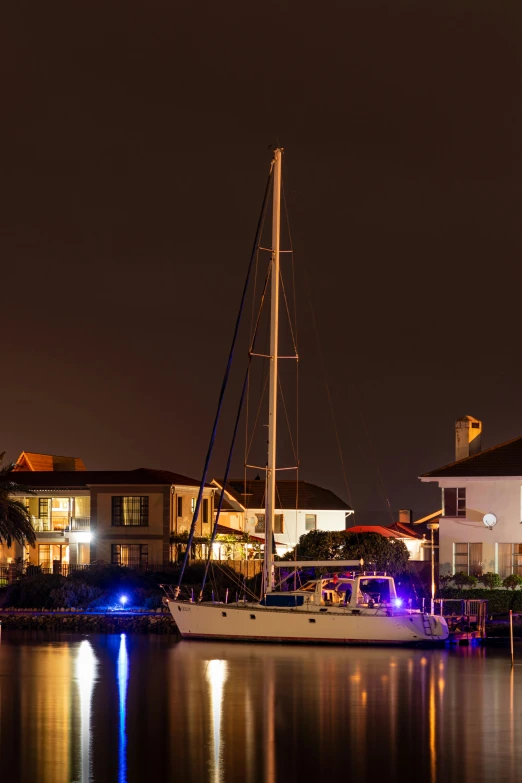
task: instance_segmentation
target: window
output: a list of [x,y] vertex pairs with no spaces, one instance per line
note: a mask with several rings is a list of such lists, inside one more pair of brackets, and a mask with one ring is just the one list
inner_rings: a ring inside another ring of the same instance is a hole
[[53,568],[54,561],[69,563],[69,549],[68,545],[59,545],[47,544],[38,546],[38,563],[42,568],[47,569]]
[[148,545],[138,544],[113,544],[111,550],[111,563],[115,565],[128,566],[138,566],[147,565],[148,561]]
[[203,499],[202,512],[202,522],[206,524],[209,522],[209,501],[208,497]]
[[149,500],[148,496],[133,496],[129,497],[117,496],[112,496],[112,526],[148,526],[148,520]]
[[498,543],[498,572],[501,578],[503,578],[514,573],[522,576],[522,544],[518,543]]
[[46,568],[51,568],[51,545],[39,545],[38,550],[38,562],[41,567]]
[[454,573],[462,572],[468,574],[478,576],[482,575],[482,543],[456,543],[454,546]]
[[466,517],[466,488],[444,488],[443,491],[444,516],[457,517]]
[[49,519],[49,498],[38,498],[38,519]]
[[316,530],[316,515],[314,514],[306,514],[305,517],[305,530],[307,531]]
[[196,498],[192,497],[191,500],[191,514],[194,514],[196,505]]
[[178,494],[177,503],[177,516],[182,518],[183,514],[183,496],[179,495]]
[[[274,533],[283,533],[283,522],[284,514],[274,514]],[[265,533],[265,514],[256,514],[256,520],[255,532]]]

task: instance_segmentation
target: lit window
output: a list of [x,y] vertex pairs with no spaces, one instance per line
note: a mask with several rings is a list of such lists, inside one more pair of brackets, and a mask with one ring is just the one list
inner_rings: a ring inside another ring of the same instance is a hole
[[115,565],[128,566],[142,566],[148,564],[148,545],[138,544],[113,544],[111,548],[111,563]]
[[196,505],[196,498],[192,497],[191,500],[191,513],[194,514]]
[[315,514],[306,514],[305,517],[305,530],[308,531],[316,530],[316,524],[317,520]]
[[148,496],[132,496],[128,497],[118,496],[112,496],[112,526],[148,526],[148,522],[149,500]]

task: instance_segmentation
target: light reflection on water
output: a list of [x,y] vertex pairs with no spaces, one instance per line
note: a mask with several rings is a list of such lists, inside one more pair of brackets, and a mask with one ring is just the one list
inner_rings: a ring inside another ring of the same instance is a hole
[[221,732],[222,706],[224,686],[227,676],[227,662],[224,660],[214,659],[207,662],[206,673],[209,685],[211,707],[213,743],[213,756],[211,768],[213,783],[220,783],[222,778],[221,757],[221,747],[222,741]]
[[89,783],[91,768],[91,702],[96,674],[97,661],[92,646],[89,641],[85,640],[79,644],[76,660],[76,676],[80,697],[80,728],[81,740],[80,757],[81,783]]
[[127,692],[129,673],[129,665],[126,641],[126,634],[121,634],[119,647],[117,671],[119,699],[119,752],[118,779],[119,783],[126,783],[127,779],[127,759],[126,755],[127,749],[126,715]]
[[168,638],[116,636],[63,637],[52,640],[39,635],[4,633],[0,647],[0,756],[11,781],[121,783],[157,780],[207,781],[214,783],[273,783],[338,777],[366,781],[385,779],[387,783],[409,780],[469,783],[518,780],[522,764],[522,668],[511,670],[507,653],[481,648],[425,651],[388,649],[297,647],[184,642],[179,644]]

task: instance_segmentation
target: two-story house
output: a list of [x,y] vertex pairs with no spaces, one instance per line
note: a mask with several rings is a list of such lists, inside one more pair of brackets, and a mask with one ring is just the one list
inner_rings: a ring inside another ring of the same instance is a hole
[[[330,531],[346,529],[348,517],[353,513],[353,509],[344,501],[329,490],[306,481],[284,480],[278,479],[276,483],[277,507],[275,511],[275,525],[274,536],[278,554],[283,554],[295,547],[301,535],[314,530],[323,530]],[[264,540],[265,524],[265,479],[230,479],[224,489],[224,505],[220,518],[220,522],[233,530],[237,530]],[[223,481],[215,479],[212,482],[220,494],[223,490]]]
[[421,476],[420,481],[437,483],[442,490],[442,515],[439,520],[439,558],[441,574],[467,573],[479,576],[487,571],[497,573],[503,578],[512,573],[522,574],[522,436],[482,451],[481,446],[482,423],[469,415],[455,422],[455,461]]
[[[83,466],[77,470],[56,468],[57,464],[70,468],[73,463],[54,462],[54,469],[47,469],[52,462],[33,458],[33,464],[40,465],[45,469],[31,469],[23,459],[19,460],[15,480],[20,489],[18,497],[28,508],[37,536],[36,548],[29,547],[23,552],[12,546],[11,552],[0,552],[0,558],[7,562],[15,556],[46,569],[64,570],[63,565],[79,565],[100,562],[122,565],[164,565],[170,561],[170,534],[190,527],[199,488],[197,480],[169,471],[142,469],[126,471],[87,471]],[[204,491],[202,506],[196,529],[197,535],[209,535],[212,529],[214,488],[207,486]]]

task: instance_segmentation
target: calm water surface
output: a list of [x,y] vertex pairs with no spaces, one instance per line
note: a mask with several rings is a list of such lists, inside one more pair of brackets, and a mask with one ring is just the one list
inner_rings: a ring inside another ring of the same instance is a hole
[[506,652],[476,647],[432,651],[388,649],[300,647],[174,641],[166,637],[118,636],[43,636],[3,631],[0,643],[0,773],[4,780],[43,783],[165,781],[200,782],[325,781],[337,776],[344,781],[500,781],[522,781],[522,667],[511,669]]

